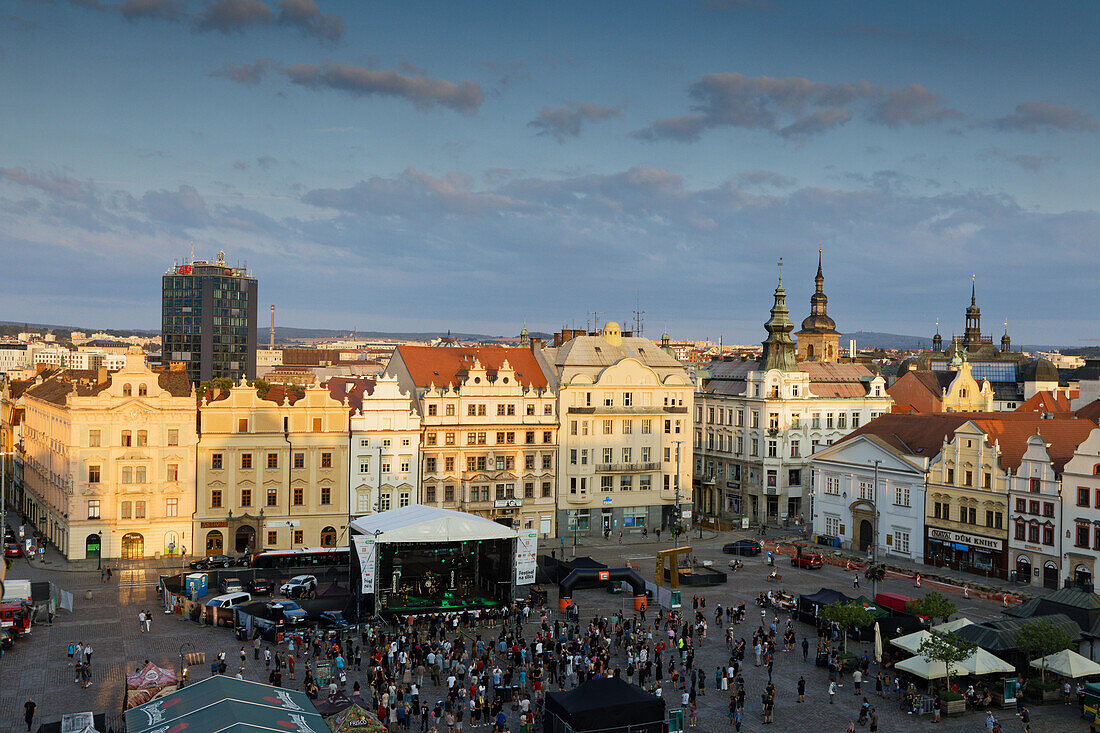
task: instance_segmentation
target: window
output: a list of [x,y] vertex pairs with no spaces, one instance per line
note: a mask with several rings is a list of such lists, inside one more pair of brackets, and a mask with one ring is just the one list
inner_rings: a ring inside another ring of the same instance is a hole
[[178,472],[179,468],[178,464],[167,464],[166,471],[166,479],[171,482],[178,481]]
[[445,415],[451,417],[455,416],[456,412],[455,404],[447,404],[445,407]]
[[550,416],[554,414],[553,409],[553,405],[548,403],[548,404],[544,405],[544,415]]
[[321,468],[332,468],[332,452],[322,452],[321,457]]
[[298,469],[304,469],[304,452],[295,452],[293,458],[293,468]]
[[527,454],[525,457],[525,470],[533,470],[535,467],[535,455],[531,454]]
[[136,501],[134,508],[134,519],[142,519],[146,518],[146,501]]
[[667,434],[671,434],[671,420],[666,419],[664,422],[664,433]]
[[578,485],[576,477],[570,477],[570,495],[577,495],[577,487]]
[[132,396],[132,388],[130,384],[123,384],[123,396]]
[[124,467],[122,470],[122,484],[129,484],[133,483],[133,472],[132,468],[128,467]]
[[100,430],[89,430],[89,447],[100,447],[101,443],[101,434]]
[[847,429],[847,413],[838,413],[837,424],[838,429]]
[[1026,524],[1021,520],[1017,520],[1014,524],[1014,538],[1019,541],[1026,541]]
[[249,488],[242,488],[240,492],[240,507],[252,507],[252,490]]
[[436,457],[425,457],[425,471],[428,473],[434,473],[436,470]]
[[295,506],[300,506],[304,505],[304,489],[300,487],[295,487],[292,492],[292,504]]
[[292,543],[300,545],[304,543],[304,530],[292,530]]
[[1043,515],[1046,517],[1054,517],[1054,503],[1050,502],[1044,502],[1043,507]]
[[547,453],[542,455],[542,470],[548,470],[552,468],[552,455]]
[[628,474],[620,475],[620,485],[619,487],[621,491],[632,491],[633,485],[632,476]]
[[791,440],[791,458],[800,458],[800,440]]
[[437,416],[437,405],[433,404],[429,404],[427,410],[427,414],[430,416]]
[[767,453],[768,457],[777,457],[777,440],[767,440]]
[[222,490],[218,489],[211,489],[211,508],[222,508]]
[[1029,504],[1029,513],[1036,515],[1040,514],[1039,509],[1040,505],[1038,501],[1030,501]]
[[825,523],[826,529],[826,534],[833,536],[839,536],[841,533],[841,526],[839,518],[831,517],[826,517]]
[[312,420],[312,432],[322,432],[323,426],[323,418],[319,417],[313,417]]
[[601,485],[601,492],[609,492],[613,491],[614,485],[614,477],[611,475],[603,475],[600,477]]
[[1047,525],[1042,528],[1042,544],[1052,546],[1054,543],[1054,527]]
[[425,502],[431,504],[436,502],[436,486],[432,485],[427,485],[429,486],[425,486]]
[[1077,507],[1089,507],[1090,490],[1085,487],[1078,487],[1077,492]]
[[988,489],[992,487],[992,476],[988,471],[983,474],[983,488]]
[[101,519],[101,500],[89,500],[88,505],[88,519]]
[[427,433],[425,438],[427,446],[433,446],[437,445],[437,437],[435,433]]
[[534,482],[524,482],[524,498],[534,498]]
[[237,433],[248,433],[248,418],[239,418],[238,420],[238,424]]
[[370,463],[369,458],[361,457],[359,464],[359,473],[364,474],[369,473],[370,469]]
[[1090,528],[1088,524],[1079,522],[1076,526],[1075,541],[1075,546],[1085,548],[1089,547]]
[[122,431],[121,436],[121,445],[124,447],[130,447],[132,444],[132,435],[131,431]]
[[445,434],[445,445],[451,446],[455,445],[455,432],[449,432]]
[[910,535],[908,532],[900,531],[895,531],[894,536],[894,547],[896,552],[908,554],[910,550]]
[[955,484],[955,474],[953,468],[946,468],[946,484]]
[[1015,511],[1018,513],[1025,513],[1027,510],[1027,501],[1023,499],[1017,498],[1015,501]]
[[331,504],[331,488],[326,486],[327,487],[321,487],[320,497],[320,501],[321,505],[327,505]]
[[[861,417],[859,413],[852,413],[851,418],[851,424],[853,429],[860,427]],[[906,546],[906,553],[908,550],[908,543],[909,537],[908,533],[899,533],[901,532],[895,534],[896,541],[900,542],[900,537],[904,534]]]
[[[267,532],[267,543],[268,547],[277,545],[277,541],[278,535],[277,531],[271,530]],[[301,531],[296,531],[295,536],[297,537],[300,535]]]
[[121,511],[120,515],[121,519],[130,519],[132,514],[132,502],[125,501],[121,503]]
[[268,488],[266,495],[266,506],[271,507],[276,507],[278,504],[278,490],[274,488]]
[[100,473],[100,465],[88,465],[88,482],[91,484],[96,484],[100,483],[101,474]]
[[139,430],[137,433],[137,437],[136,446],[148,446],[148,435],[147,431],[143,430]]
[[834,429],[834,413],[826,413],[826,429]]
[[449,473],[455,471],[454,465],[455,457],[446,457],[444,461],[445,467],[445,471]]
[[1034,521],[1028,525],[1028,542],[1039,543],[1040,534],[1038,522]]
[[652,434],[652,419],[643,419],[641,422],[641,434]]
[[241,453],[241,469],[252,469],[252,453]]
[[910,507],[910,487],[898,486],[895,489],[895,505],[905,507]]
[[755,457],[758,455],[758,439],[753,437],[750,441],[750,456]]
[[391,471],[391,464],[389,458],[384,458],[381,463],[381,472],[384,474],[389,474]]
[[570,449],[570,465],[577,465],[578,461],[578,449]]
[[993,527],[993,511],[987,509],[986,514],[986,527]]
[[825,493],[831,495],[840,495],[840,481],[839,477],[831,476],[825,476]]
[[973,472],[967,469],[964,473],[964,486],[969,487],[973,485]]
[[454,491],[455,487],[452,485],[446,485],[444,488],[444,500],[447,502],[454,502]]
[[790,469],[788,472],[788,486],[801,486],[801,469]]

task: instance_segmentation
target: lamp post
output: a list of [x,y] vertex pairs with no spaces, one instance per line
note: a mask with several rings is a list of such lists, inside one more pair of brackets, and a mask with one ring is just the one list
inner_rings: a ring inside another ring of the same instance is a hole
[[13,459],[16,454],[13,450],[12,451],[0,452],[0,531],[6,530],[6,461],[10,455]]
[[[873,567],[877,562],[878,519],[879,512],[877,500],[878,481],[879,467],[882,462],[882,459],[873,459],[868,462],[874,465],[872,492],[872,502],[873,512],[872,523],[873,531],[871,541],[871,563]],[[872,578],[872,588],[873,596],[877,596],[877,572]]]
[[682,440],[673,441],[676,447],[676,473],[674,479],[674,488],[675,492],[674,499],[674,514],[672,526],[670,531],[674,544],[677,536],[676,528],[680,526],[682,514],[680,498],[680,448],[684,441]]

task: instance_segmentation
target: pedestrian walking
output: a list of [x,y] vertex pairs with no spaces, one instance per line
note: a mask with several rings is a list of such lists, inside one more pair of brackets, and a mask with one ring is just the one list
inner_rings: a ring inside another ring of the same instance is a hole
[[804,677],[800,676],[797,683],[797,688],[798,696],[797,703],[804,703],[805,689],[806,683]]
[[151,633],[151,623],[152,615],[151,611],[145,610],[145,618],[144,629],[146,633]]
[[837,686],[835,680],[834,681],[830,681],[828,689],[829,701],[830,705],[834,704],[834,701],[837,690]]
[[933,723],[940,723],[941,709],[942,704],[940,696],[938,694],[934,696],[933,705]]
[[31,731],[36,709],[36,703],[29,696],[24,705],[24,718],[27,727],[27,731]]
[[862,674],[858,666],[853,672],[852,676],[855,690],[854,691],[854,695],[861,695]]
[[853,587],[857,590],[860,586],[859,581],[859,576],[856,572],[853,576]]
[[75,647],[74,643],[70,641],[67,648],[68,666],[72,666],[75,652]]
[[804,637],[801,644],[803,653],[803,658],[804,662],[808,661],[808,656],[809,644],[808,639]]
[[146,615],[144,611],[141,611],[138,616],[139,624],[139,631],[143,633],[145,632],[145,627]]

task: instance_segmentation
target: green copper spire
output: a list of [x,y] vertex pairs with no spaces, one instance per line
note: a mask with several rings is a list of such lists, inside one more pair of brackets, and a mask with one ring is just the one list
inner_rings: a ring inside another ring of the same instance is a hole
[[[789,318],[789,310],[785,304],[786,292],[782,285],[781,268],[779,282],[774,292],[774,304],[771,310],[771,317],[765,325],[769,337],[762,343],[763,349],[760,362],[759,371],[777,369],[781,371],[797,371],[795,343],[791,336],[793,325]],[[778,267],[783,267],[781,258]]]

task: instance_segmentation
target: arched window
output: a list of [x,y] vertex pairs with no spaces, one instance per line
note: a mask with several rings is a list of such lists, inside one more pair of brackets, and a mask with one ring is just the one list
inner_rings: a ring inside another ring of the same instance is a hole
[[138,386],[138,396],[147,396],[148,392],[146,384],[143,383]]
[[123,396],[132,396],[132,386],[128,383],[123,385]]
[[1094,467],[1094,475],[1100,475],[1100,464],[1096,464]]
[[122,559],[139,559],[144,557],[144,539],[142,535],[138,533],[128,533],[122,537]]
[[323,547],[335,547],[336,543],[336,532],[335,528],[331,526],[327,526],[320,532],[320,545]]
[[223,534],[218,530],[211,530],[206,537],[206,550],[207,554],[221,554],[223,547]]
[[806,354],[808,360],[813,360],[815,352],[813,344],[808,344]]

